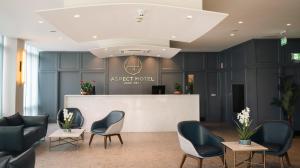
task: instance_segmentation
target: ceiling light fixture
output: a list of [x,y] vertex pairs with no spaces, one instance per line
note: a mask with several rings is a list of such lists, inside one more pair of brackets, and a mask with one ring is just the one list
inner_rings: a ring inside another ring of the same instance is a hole
[[163,47],[162,51],[166,51],[165,47],[164,49]]
[[144,10],[142,9],[138,9],[137,12],[136,22],[142,22],[144,18]]
[[97,39],[97,35],[93,35],[95,36],[92,36],[92,38]]
[[160,57],[162,55],[158,54],[157,57]]
[[171,38],[174,39],[177,37],[174,35],[172,35]]
[[80,15],[78,14],[76,14],[72,17],[76,18],[80,18]]
[[37,22],[40,24],[44,23],[44,21],[40,20]]
[[287,23],[286,26],[291,26],[292,24],[291,23]]
[[186,15],[186,19],[190,20],[194,17],[192,15],[188,15],[187,17]]
[[232,37],[236,35],[233,33],[230,34],[231,38]]
[[238,24],[243,24],[245,22],[241,21],[238,21]]
[[109,49],[105,48],[103,49],[106,51]]
[[57,31],[55,30],[51,30],[48,32],[54,33]]

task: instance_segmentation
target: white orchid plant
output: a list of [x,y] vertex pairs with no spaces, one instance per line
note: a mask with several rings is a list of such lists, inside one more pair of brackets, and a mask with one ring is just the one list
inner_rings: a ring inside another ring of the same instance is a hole
[[237,118],[238,122],[236,122],[237,128],[237,130],[239,134],[240,140],[249,140],[254,133],[255,135],[255,131],[256,133],[257,128],[255,129],[251,129],[251,125],[252,121],[250,119],[250,108],[247,107],[241,112],[237,114]]
[[62,123],[63,127],[63,129],[70,129],[74,118],[74,116],[72,112],[68,112],[68,111],[67,109],[63,109],[63,111],[64,123]]

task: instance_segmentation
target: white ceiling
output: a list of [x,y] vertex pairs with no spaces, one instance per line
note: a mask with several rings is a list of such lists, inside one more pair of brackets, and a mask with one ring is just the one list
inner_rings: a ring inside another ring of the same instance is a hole
[[[218,12],[227,13],[230,15],[217,26],[200,38],[190,43],[172,42],[171,47],[181,48],[188,51],[219,51],[253,38],[263,38],[278,37],[280,31],[287,29],[287,33],[288,37],[296,38],[300,38],[300,4],[298,0],[255,0],[247,1],[225,0],[204,0],[203,9]],[[62,8],[64,5],[64,0],[0,0],[0,32],[6,36],[26,39],[39,48],[43,50],[49,50],[80,51],[98,47],[98,43],[88,42],[82,44],[75,42],[54,27],[38,16],[35,11],[42,9]],[[231,37],[229,34],[234,30],[235,36]],[[42,19],[45,22],[41,24],[37,22]],[[293,25],[289,27],[285,25],[290,22]],[[245,23],[237,24],[241,19]],[[58,31],[54,33],[49,32],[51,30]]]

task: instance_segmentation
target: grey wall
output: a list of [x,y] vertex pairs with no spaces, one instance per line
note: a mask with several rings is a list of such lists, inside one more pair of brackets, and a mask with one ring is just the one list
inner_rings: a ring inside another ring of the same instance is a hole
[[[280,74],[290,74],[295,76],[295,80],[300,84],[300,64],[291,62],[290,55],[291,52],[300,52],[300,39],[289,39],[287,46],[281,47],[278,40],[260,40],[254,39],[217,53],[182,52],[171,59],[165,59],[149,57],[142,58],[144,69],[140,75],[149,75],[154,77],[154,81],[146,84],[135,86],[126,86],[111,82],[110,77],[117,75],[124,75],[123,62],[126,57],[119,57],[107,59],[100,59],[87,52],[40,52],[39,77],[39,110],[41,114],[49,114],[52,121],[54,121],[56,112],[63,107],[63,95],[68,94],[79,94],[79,80],[96,80],[96,90],[97,94],[147,94],[151,93],[151,85],[158,84],[166,85],[166,94],[172,94],[174,90],[174,84],[178,82],[185,88],[186,77],[189,73],[195,75],[194,93],[201,95],[200,102],[201,113],[200,116],[211,122],[220,121],[231,123],[235,117],[232,108],[232,84],[245,84],[245,104],[251,108],[254,121],[257,125],[265,120],[278,119],[283,119],[279,109],[270,105],[272,98],[280,96],[277,89],[278,83],[278,78]],[[296,109],[295,122],[295,128],[300,131],[300,100]]]
[[63,107],[64,101],[64,95],[69,94],[80,94],[80,80],[96,80],[96,94],[151,94],[151,89],[152,85],[166,85],[166,94],[173,94],[175,83],[181,83],[184,89],[187,74],[195,74],[195,80],[194,93],[201,95],[200,101],[201,107],[201,117],[209,121],[223,121],[223,114],[221,107],[221,80],[222,74],[219,68],[219,53],[180,53],[171,59],[166,59],[151,57],[140,57],[143,64],[143,69],[137,76],[149,76],[153,77],[153,82],[144,82],[140,85],[125,85],[119,82],[112,82],[110,79],[115,76],[127,76],[123,66],[124,60],[129,57],[118,57],[106,59],[100,59],[87,52],[40,52],[39,77],[39,110],[41,114],[50,114],[50,121],[55,121],[56,112]]

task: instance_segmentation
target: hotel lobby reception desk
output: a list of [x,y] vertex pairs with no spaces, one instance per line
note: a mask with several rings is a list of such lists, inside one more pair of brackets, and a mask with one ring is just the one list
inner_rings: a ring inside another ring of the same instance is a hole
[[200,114],[199,95],[194,95],[66,95],[65,98],[64,103],[65,108],[71,107],[78,108],[83,115],[85,120],[83,127],[86,131],[90,131],[91,126],[94,121],[102,119],[111,111],[116,110],[120,110],[125,112],[125,118],[123,132],[162,132],[177,131],[177,123],[184,120],[200,120]]

